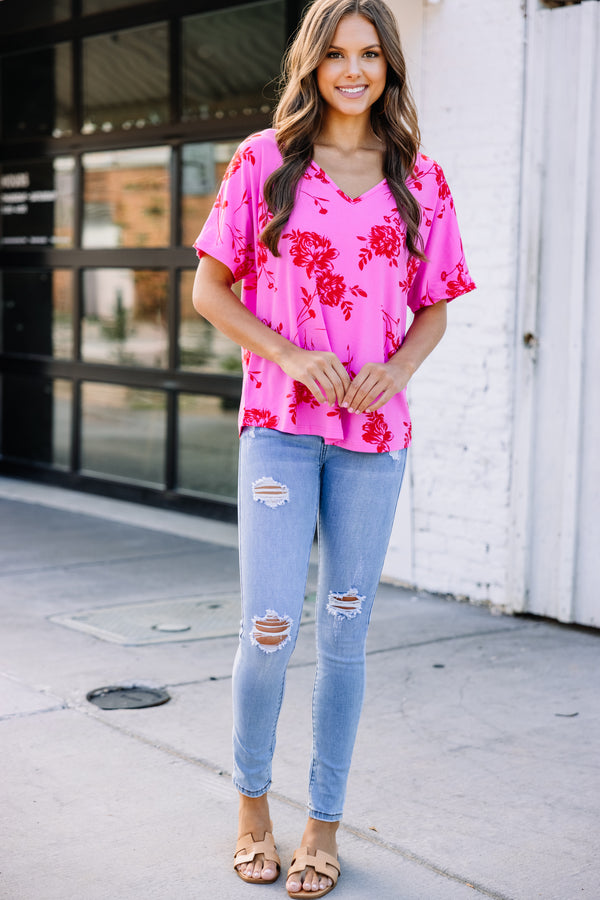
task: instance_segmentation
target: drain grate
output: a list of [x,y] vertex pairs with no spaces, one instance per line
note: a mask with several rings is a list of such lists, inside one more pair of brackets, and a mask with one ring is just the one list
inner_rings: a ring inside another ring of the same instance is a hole
[[[144,603],[127,604],[53,616],[49,619],[57,624],[93,635],[103,640],[126,645],[134,645],[196,640],[220,637],[236,636],[239,632],[240,600],[238,592],[218,595],[190,597]],[[306,602],[303,612],[302,625],[314,619],[314,603]]]
[[85,697],[89,702],[104,710],[146,708],[161,705],[170,700],[170,695],[166,690],[137,685],[129,686],[107,686],[90,691]]

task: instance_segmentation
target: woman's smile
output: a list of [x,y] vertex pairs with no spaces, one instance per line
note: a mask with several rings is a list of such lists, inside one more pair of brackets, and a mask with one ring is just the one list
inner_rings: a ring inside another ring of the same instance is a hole
[[342,95],[352,97],[357,97],[361,96],[365,93],[367,89],[367,85],[353,86],[355,87],[346,86],[342,87],[340,86],[336,88]]

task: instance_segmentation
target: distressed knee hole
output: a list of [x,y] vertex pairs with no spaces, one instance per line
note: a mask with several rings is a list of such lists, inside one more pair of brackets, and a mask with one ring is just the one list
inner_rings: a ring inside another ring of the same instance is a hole
[[276,611],[268,609],[264,617],[255,616],[252,621],[253,627],[250,637],[253,645],[257,646],[264,652],[269,653],[277,651],[289,642],[293,620],[288,616],[281,617]]
[[344,593],[329,592],[327,608],[328,613],[336,617],[351,619],[355,617],[362,612],[362,607],[365,597],[358,594],[358,590],[354,589]]
[[263,503],[270,508],[275,508],[281,506],[289,501],[289,489],[284,485],[276,481],[270,477],[262,477],[252,484],[253,497],[254,501]]

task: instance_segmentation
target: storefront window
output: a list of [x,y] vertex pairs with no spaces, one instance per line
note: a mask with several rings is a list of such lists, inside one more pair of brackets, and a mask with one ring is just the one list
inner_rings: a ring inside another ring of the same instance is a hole
[[140,390],[124,386],[92,383],[82,384],[82,421],[81,469],[84,473],[156,486],[164,486],[165,433],[166,429],[166,406],[165,395],[157,390]]
[[59,248],[72,248],[74,241],[74,161],[72,157],[59,157],[52,160],[6,164],[1,167],[0,186],[1,244],[5,246],[53,246]]
[[168,362],[167,306],[168,302],[168,273],[161,270],[136,270],[124,268],[85,269],[83,278],[82,359],[87,362],[94,362],[164,368]]
[[273,78],[279,71],[285,44],[285,6],[282,0],[267,0],[267,2],[250,4],[219,11],[204,13],[184,18],[182,24],[183,57],[182,61],[183,99],[183,120],[225,118],[238,122],[243,133],[243,118],[260,113],[268,113],[274,107],[275,89]]
[[181,233],[183,246],[191,246],[198,235],[212,207],[224,173],[240,141],[228,141],[226,142],[205,142],[184,145],[182,149],[182,224]]
[[4,375],[2,379],[2,455],[12,459],[37,462],[62,468],[68,468],[70,442],[72,383],[65,379],[51,379],[12,375]]
[[140,129],[165,122],[169,119],[168,35],[166,23],[86,38],[83,43],[83,134],[92,134],[98,130],[108,132],[118,129]]
[[164,146],[84,154],[82,158],[84,174],[84,200],[82,246],[86,248],[146,247],[161,247],[169,244],[170,211],[169,148]]
[[72,135],[74,121],[71,52],[70,44],[62,43],[54,46],[21,53],[8,54],[0,60],[1,83],[2,135],[6,139],[47,136],[59,137]]
[[[195,270],[185,270],[180,273],[179,286],[180,321],[179,346],[179,354],[180,368],[191,371],[218,374],[242,374],[241,348],[218,331],[205,319],[196,312],[192,305],[192,289]],[[234,290],[239,289],[239,285],[234,285]]]
[[44,355],[65,359],[72,357],[73,343],[72,315],[73,303],[73,273],[69,270],[24,270],[6,269],[0,276],[0,299],[2,330],[2,349],[4,353]]
[[223,399],[215,397],[188,395],[179,395],[179,489],[217,496],[229,500],[235,500],[237,487],[237,458],[238,454],[237,409]]

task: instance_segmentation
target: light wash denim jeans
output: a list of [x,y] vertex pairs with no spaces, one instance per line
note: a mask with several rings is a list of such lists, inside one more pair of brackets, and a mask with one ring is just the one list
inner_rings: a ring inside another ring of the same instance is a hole
[[387,549],[405,465],[406,449],[382,454],[356,452],[329,445],[319,436],[289,434],[252,426],[243,430],[240,445],[239,505],[242,614],[240,641],[233,671],[234,753],[233,784],[245,795],[255,797],[264,794],[270,786],[277,725],[285,684],[286,668],[296,641],[303,605],[311,548],[317,524],[319,547],[319,573],[316,606],[316,671],[312,703],[313,744],[309,786],[309,815],[317,820],[334,821],[341,819],[349,769],[364,693],[366,636],[373,602]]

